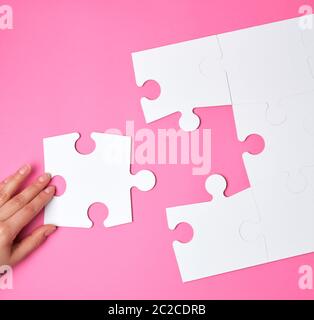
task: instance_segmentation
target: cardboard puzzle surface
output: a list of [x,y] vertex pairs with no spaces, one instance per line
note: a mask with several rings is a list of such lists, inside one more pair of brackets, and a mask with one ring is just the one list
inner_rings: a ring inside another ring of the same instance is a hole
[[99,202],[104,204],[108,207],[109,215],[104,222],[104,226],[110,227],[132,222],[132,214],[130,189],[135,186],[142,191],[147,191],[153,188],[155,184],[155,177],[151,171],[143,170],[134,175],[130,173],[131,145],[131,137],[93,132],[91,136],[97,145],[95,151],[90,154],[86,155],[79,154],[75,148],[75,143],[80,137],[78,133],[73,133],[44,139],[45,170],[55,176],[60,176],[64,178],[66,182],[66,192],[61,196],[56,198],[46,207],[45,214],[45,223],[51,223],[59,226],[88,228],[92,226],[87,214],[88,208],[93,204]]
[[252,266],[262,263],[267,259],[267,252],[263,237],[259,237],[254,241],[248,242],[243,239],[240,232],[243,221],[258,221],[259,217],[255,202],[251,192],[249,189],[230,197],[225,197],[223,194],[227,186],[226,181],[221,175],[213,175],[208,178],[206,184],[207,191],[213,195],[213,200],[209,202],[198,203],[170,208],[167,209],[167,215],[169,228],[173,230],[182,222],[190,224],[194,231],[193,239],[189,242],[184,244],[177,241],[173,243],[174,250],[179,267],[181,275],[183,281],[189,281],[230,271]]
[[[135,53],[132,54],[137,86],[143,86],[147,80],[153,80],[157,81],[161,88],[160,96],[154,100],[150,100],[144,97],[141,102],[146,122],[149,123],[179,111],[181,113],[180,126],[184,131],[193,131],[199,126],[200,120],[193,112],[193,108],[198,107],[219,106],[230,105],[231,103],[229,87],[226,73],[221,64],[222,60],[220,47],[216,36],[212,36]],[[200,68],[201,62],[210,61],[211,69],[209,74],[204,74]]]

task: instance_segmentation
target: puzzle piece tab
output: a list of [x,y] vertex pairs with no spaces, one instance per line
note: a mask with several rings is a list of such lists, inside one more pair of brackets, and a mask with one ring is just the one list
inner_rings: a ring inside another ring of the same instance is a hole
[[109,227],[132,222],[132,212],[130,194],[130,189],[134,186],[143,191],[147,191],[153,188],[155,184],[155,178],[152,172],[143,170],[134,175],[130,174],[131,144],[131,137],[93,132],[91,136],[94,140],[96,144],[96,148],[93,153],[86,155],[79,154],[75,148],[75,143],[79,137],[79,133],[73,133],[44,139],[45,170],[55,176],[60,176],[64,178],[66,182],[66,191],[62,196],[54,198],[52,202],[45,208],[45,223],[51,223],[58,226],[71,227],[77,227],[90,228],[92,224],[87,215],[88,209],[91,205],[97,202],[103,203],[108,207],[109,215],[103,224],[107,227]]
[[244,221],[251,220],[259,221],[257,210],[250,190],[245,190],[239,193],[229,197],[225,197],[223,193],[226,187],[226,180],[221,176],[215,175],[208,178],[206,184],[206,188],[208,192],[213,194],[214,199],[212,201],[181,206],[171,208],[167,208],[167,216],[169,228],[174,230],[177,225],[183,222],[190,224],[194,231],[194,235],[191,241],[183,244],[177,241],[173,243],[174,250],[182,278],[184,282],[202,278],[248,267],[263,263],[267,260],[267,253],[263,237],[258,238],[255,242],[248,242],[243,240],[240,234],[240,229]]

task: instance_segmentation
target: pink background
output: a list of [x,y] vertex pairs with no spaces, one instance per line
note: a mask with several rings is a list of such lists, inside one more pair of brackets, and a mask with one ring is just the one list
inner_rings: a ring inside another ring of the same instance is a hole
[[[314,5],[313,0],[246,0],[177,0],[141,1],[101,0],[23,1],[6,0],[14,9],[14,31],[0,31],[0,174],[2,178],[24,163],[31,162],[35,167],[35,175],[43,170],[42,137],[77,131],[84,135],[78,146],[84,153],[92,148],[88,137],[91,131],[103,131],[112,127],[124,130],[126,120],[135,120],[136,128],[178,128],[178,114],[149,125],[145,123],[139,100],[142,92],[136,85],[131,60],[131,52],[297,16],[299,6],[305,4]],[[157,187],[148,193],[132,190],[134,223],[106,229],[101,224],[108,211],[103,205],[95,205],[89,215],[96,225],[91,229],[77,229],[61,228],[34,254],[15,269],[13,290],[0,291],[0,297],[4,299],[37,298],[155,299],[314,298],[313,290],[304,291],[298,288],[298,267],[304,264],[314,265],[314,254],[308,255],[182,284],[171,243],[180,233],[168,230],[165,212],[166,207],[208,200],[204,187],[205,177],[191,176],[191,167],[186,165],[169,166],[161,165],[140,166],[135,164],[131,167],[133,172],[145,168],[153,170],[157,177]],[[227,194],[235,193],[249,186],[241,156],[245,146],[237,141],[231,106],[196,111],[202,118],[202,128],[212,128],[213,172],[224,173],[229,183]],[[41,214],[31,227],[41,224],[44,218]],[[187,238],[190,231],[181,229],[181,237]]]

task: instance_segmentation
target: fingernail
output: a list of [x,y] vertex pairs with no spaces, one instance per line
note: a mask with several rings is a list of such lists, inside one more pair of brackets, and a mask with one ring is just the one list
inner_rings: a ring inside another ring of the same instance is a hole
[[45,182],[51,178],[51,175],[47,173],[44,174],[38,178],[38,181],[42,183]]
[[46,231],[45,230],[44,236],[47,237],[49,236],[56,231],[57,228],[55,227],[51,227],[51,228]]
[[19,173],[22,175],[23,175],[28,172],[28,171],[30,167],[30,165],[28,164],[26,165],[25,165],[19,169]]
[[55,187],[54,186],[50,186],[48,187],[43,191],[48,194],[49,194],[55,191]]

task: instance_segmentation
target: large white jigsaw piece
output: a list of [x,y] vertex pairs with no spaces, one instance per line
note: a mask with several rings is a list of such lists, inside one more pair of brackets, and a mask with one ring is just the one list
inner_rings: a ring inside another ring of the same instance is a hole
[[[143,86],[146,81],[150,80],[154,80],[158,82],[161,89],[161,93],[158,99],[150,100],[144,97],[141,102],[146,122],[149,123],[179,111],[181,113],[180,124],[181,129],[188,131],[195,130],[199,125],[200,121],[197,115],[193,114],[193,108],[198,107],[203,107],[227,105],[231,104],[229,87],[226,74],[221,65],[221,52],[216,35],[203,38],[134,53],[132,55],[137,86]],[[211,72],[207,75],[203,74],[200,66],[203,61],[210,61]]]
[[281,101],[279,108],[272,108],[267,104],[246,104],[234,105],[235,110],[234,114],[238,136],[240,140],[245,140],[247,136],[253,133],[262,136],[265,142],[265,150],[255,158],[248,154],[243,155],[250,182],[253,187],[260,183],[267,183],[271,181],[278,172],[285,172],[289,174],[291,179],[290,190],[299,192],[306,187],[306,182],[303,175],[300,174],[300,170],[305,167],[314,165],[314,142],[313,137],[314,117],[314,91],[308,93],[293,96]]
[[43,140],[44,146],[45,170],[53,176],[60,176],[64,178],[66,182],[66,192],[61,196],[56,198],[45,208],[45,223],[50,223],[60,226],[90,228],[92,224],[87,215],[88,209],[91,205],[97,202],[105,204],[108,208],[109,213],[108,217],[104,222],[104,226],[109,227],[132,222],[132,213],[130,193],[130,189],[134,186],[143,191],[147,191],[154,187],[155,183],[155,178],[152,172],[143,170],[134,175],[130,173],[131,149],[131,137],[110,134],[98,133],[95,132],[90,135],[97,145],[95,151],[90,154],[86,155],[79,154],[75,148],[75,143],[81,135],[74,133],[46,138]]
[[[240,30],[218,35],[223,57],[223,63],[228,75],[232,101],[233,104],[252,103],[266,103],[272,108],[276,107],[280,102],[284,98],[312,90],[314,90],[314,78],[310,68],[309,59],[314,53],[308,43],[308,30],[303,30],[300,26],[300,17]],[[237,112],[236,107],[233,112]],[[311,41],[314,42],[314,36]]]
[[248,189],[241,192],[230,197],[225,197],[223,194],[226,187],[226,181],[221,175],[213,175],[208,178],[206,182],[206,190],[213,195],[213,200],[209,202],[198,203],[170,208],[167,208],[167,216],[169,228],[173,230],[179,224],[183,222],[190,224],[193,229],[193,239],[187,243],[183,243],[176,241],[173,244],[182,279],[185,282],[257,265],[267,261],[268,256],[263,237],[257,239],[249,242],[242,239],[240,231],[244,221],[252,220],[258,222],[259,218],[256,206],[250,190]]
[[[252,187],[252,191],[259,211],[260,219],[260,223],[252,222],[245,223],[241,229],[241,234],[243,238],[254,243],[256,237],[260,237],[262,234],[265,239],[269,258],[268,262],[274,261],[312,252],[314,251],[314,235],[313,231],[314,219],[314,187],[311,182],[303,192],[296,193],[290,192],[286,186],[287,175],[282,172],[269,179],[265,178],[265,182],[259,183]],[[306,171],[314,169],[309,167],[302,170],[305,175],[310,174]]]

